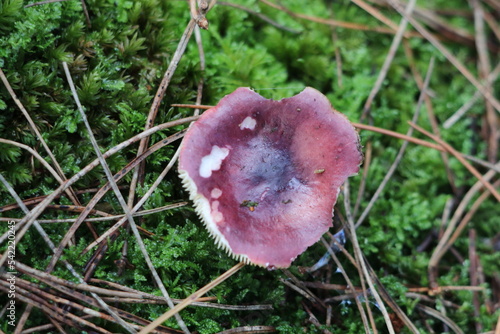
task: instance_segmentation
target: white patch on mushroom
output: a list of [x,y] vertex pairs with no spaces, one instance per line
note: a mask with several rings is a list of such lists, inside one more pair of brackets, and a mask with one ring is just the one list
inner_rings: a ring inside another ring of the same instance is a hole
[[224,218],[223,215],[218,209],[220,202],[218,201],[213,201],[211,207],[211,214],[215,222],[218,223],[222,221],[223,221]]
[[218,228],[216,219],[220,219],[221,222],[224,218],[221,212],[220,212],[214,216],[212,212],[211,204],[209,200],[199,192],[197,187],[194,181],[185,170],[180,169],[179,173],[185,188],[190,192],[190,198],[194,203],[195,210],[214,239],[217,246],[224,249],[229,255],[238,260],[243,261],[248,264],[250,263],[248,256],[241,254],[234,254],[227,240]]
[[217,199],[222,195],[222,190],[218,188],[213,188],[211,192],[211,196],[212,198]]
[[214,212],[218,212],[218,207],[220,203],[219,201],[213,201],[211,205],[212,214]]
[[257,122],[255,119],[249,116],[247,116],[239,126],[241,130],[246,129],[254,130],[255,127]]
[[199,169],[199,173],[201,177],[208,178],[212,175],[212,172],[220,169],[223,160],[228,156],[229,152],[229,148],[221,148],[215,144],[212,149],[210,154],[205,156],[201,159],[201,163]]
[[224,219],[223,214],[221,212],[217,212],[213,214],[214,221],[217,223],[219,223],[223,221]]

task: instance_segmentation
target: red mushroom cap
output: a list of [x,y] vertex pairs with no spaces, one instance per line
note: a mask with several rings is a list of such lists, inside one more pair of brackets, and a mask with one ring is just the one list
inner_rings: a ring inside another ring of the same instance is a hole
[[183,141],[179,161],[179,172],[184,184],[195,204],[195,208],[219,246],[224,248],[237,259],[272,269],[289,267],[292,261],[320,238],[332,225],[333,208],[341,186],[348,177],[358,172],[362,157],[359,145],[359,137],[354,128],[344,115],[332,109],[328,99],[315,89],[307,88],[296,96],[276,101],[267,99],[248,88],[239,88],[234,92],[224,97],[218,105],[206,111],[189,129]]

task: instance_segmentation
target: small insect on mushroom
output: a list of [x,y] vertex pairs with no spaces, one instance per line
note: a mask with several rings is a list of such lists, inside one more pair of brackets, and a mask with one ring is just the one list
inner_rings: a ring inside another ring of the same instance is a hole
[[182,144],[179,160],[179,173],[199,215],[215,241],[237,259],[271,269],[289,267],[294,259],[317,241],[332,225],[332,212],[340,187],[348,177],[358,172],[362,157],[360,150],[358,134],[346,117],[332,108],[327,98],[315,89],[307,88],[296,96],[277,101],[266,99],[248,88],[239,88],[219,101],[218,105],[206,111],[188,130]]
[[240,205],[240,207],[248,207],[251,212],[255,211],[255,207],[259,206],[258,205],[258,202],[256,202],[248,200],[244,200]]

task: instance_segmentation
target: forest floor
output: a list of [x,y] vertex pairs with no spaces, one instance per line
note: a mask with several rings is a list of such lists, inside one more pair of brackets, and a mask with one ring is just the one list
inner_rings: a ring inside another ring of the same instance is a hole
[[[350,1],[252,0],[212,1],[136,0],[41,1],[0,0],[0,301],[0,332],[11,333],[336,333],[500,333],[500,196],[499,192],[500,90],[500,3],[494,0],[445,1],[355,0]],[[295,95],[310,86],[325,94],[335,109],[345,114],[359,132],[364,158],[359,174],[348,179],[339,193],[331,230],[285,269],[271,270],[240,263],[217,247],[197,216],[177,172],[177,150],[187,128],[202,112],[239,87],[250,87],[264,97],[277,100]]]

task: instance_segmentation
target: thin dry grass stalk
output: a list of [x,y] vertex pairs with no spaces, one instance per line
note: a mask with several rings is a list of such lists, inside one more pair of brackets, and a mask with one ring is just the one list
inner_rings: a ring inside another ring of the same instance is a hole
[[[35,205],[42,201],[47,196],[43,195],[45,196],[41,196],[33,197],[28,199],[24,199],[23,202],[26,206],[30,206]],[[11,210],[13,210],[19,208],[19,207],[16,202],[11,204],[9,204],[2,206],[4,207],[0,207],[0,212],[5,212]],[[91,188],[87,189],[77,190],[76,193],[78,195],[89,193],[94,193],[98,191],[98,188]],[[4,218],[0,217],[0,220]],[[60,195],[59,197],[56,198],[60,198]]]
[[439,320],[445,324],[457,334],[464,334],[464,333],[460,327],[454,322],[449,318],[438,311],[434,309],[424,305],[418,303],[417,307],[420,311],[421,310],[427,314]]
[[[443,129],[447,129],[451,128],[454,124],[470,110],[479,99],[481,97],[481,93],[478,89],[475,93],[472,98],[471,98],[451,116],[443,123]],[[489,73],[485,82],[487,82],[487,85],[492,85],[497,79],[500,75],[500,63],[497,64],[495,68],[491,73]]]
[[[105,172],[107,178],[118,200],[124,211],[126,218],[135,237],[138,245],[150,271],[156,283],[163,295],[165,297],[170,308],[175,307],[166,289],[151,260],[133,217],[131,211],[118,187],[115,179],[101,151],[93,134],[92,129],[89,123],[81,105],[69,71],[67,63],[63,62],[64,69],[72,92],[79,111],[86,127],[88,136],[101,165]],[[189,333],[189,330],[180,316],[175,316],[179,325],[185,333]],[[55,263],[53,260],[49,266],[52,270]],[[172,159],[170,167],[167,171],[168,172],[176,159]]]
[[[160,183],[176,162],[178,157],[179,151],[177,151],[174,156],[170,162],[159,177],[155,181],[155,182],[137,204],[132,208],[131,212],[136,212],[146,201],[156,189]],[[87,252],[92,248],[102,242],[113,233],[116,231],[126,223],[126,217],[123,217],[103,234],[97,239],[83,250],[83,254]]]
[[[157,92],[155,96],[149,112],[145,127],[146,130],[152,127],[156,118],[157,112],[165,94],[169,84],[185,51],[191,36],[197,23],[206,21],[205,15],[215,4],[216,0],[211,0],[209,6],[195,13],[195,9],[192,9],[192,15],[196,15],[191,18],[179,42],[176,50],[160,84]],[[141,182],[144,174],[145,163],[141,163],[134,171],[133,178],[130,187],[128,199],[128,203],[130,207],[133,205],[137,182]],[[145,150],[148,144],[148,138],[146,137],[141,140],[138,150],[137,156],[141,155]]]
[[[369,299],[370,293],[366,285],[366,280],[361,267],[358,259],[354,257],[334,238],[332,238],[333,243],[340,249],[343,254],[354,266],[357,269],[361,287],[362,295],[365,305],[368,316],[373,333],[378,333],[375,323],[373,313],[370,306]],[[350,198],[345,196],[349,196],[350,183],[347,179],[344,190],[344,206],[346,214],[346,220],[338,212],[338,215],[347,236],[352,240],[350,229],[349,227],[354,218],[351,212],[350,203]],[[335,262],[338,267],[343,269],[337,257],[333,257]],[[333,253],[330,249],[329,251],[330,255]],[[346,282],[350,282],[348,279]]]
[[309,296],[310,297],[305,297],[309,299],[313,302],[313,304],[319,305],[322,308],[326,310],[327,305],[309,289],[303,284],[301,280],[300,280],[287,269],[282,269],[282,272],[288,277],[290,281],[287,281],[287,283],[292,283],[292,285],[296,288],[293,288],[300,292],[301,294]]
[[[379,10],[375,7],[369,4],[362,0],[350,0],[371,15],[376,18],[381,22],[385,24],[396,32],[399,29],[397,24],[387,17]],[[405,33],[406,37],[410,37],[408,36],[410,35]]]
[[244,327],[239,327],[227,330],[217,333],[218,334],[232,334],[245,333],[249,334],[266,333],[272,333],[277,332],[279,331],[275,328],[271,326],[242,326]]
[[[367,266],[371,277],[380,289],[380,293],[385,302],[389,305],[399,319],[414,333],[418,333],[418,329],[416,327],[389,294],[381,283],[372,267],[366,261],[366,266]],[[366,303],[368,300],[365,291],[367,291],[364,285],[363,273],[361,271],[359,264],[346,250],[343,245],[337,242],[335,238],[332,238],[333,243],[359,271],[359,277],[361,282],[363,294]],[[343,268],[329,245],[322,239],[324,245],[328,245],[328,251],[334,259],[338,267],[342,272],[345,277]],[[348,217],[351,216],[349,206],[349,201],[347,200],[344,205],[348,218],[352,220],[353,219]],[[369,307],[367,304],[367,309],[372,327],[374,327],[373,316]],[[337,213],[342,222],[343,226],[348,226],[348,224],[342,217],[340,213]],[[346,229],[346,233],[350,238],[350,229]],[[349,294],[348,298],[354,298],[357,300],[356,296]],[[349,182],[346,182],[345,188],[349,189]],[[327,300],[338,300],[334,297]],[[345,282],[349,282],[348,277]],[[373,331],[376,332],[376,327]],[[367,260],[363,257],[365,261]],[[351,286],[354,286],[350,283]]]
[[[414,17],[436,32],[436,39],[449,41],[463,45],[474,46],[474,35],[472,35],[466,30],[460,27],[449,24],[440,17],[438,14],[458,16],[456,15],[466,16],[470,16],[470,11],[460,11],[444,9],[435,9],[431,10],[420,7],[417,6],[414,11]],[[370,2],[376,3],[381,6],[392,8],[389,0],[370,0]],[[406,4],[401,3],[401,7]]]
[[[110,308],[96,293],[92,293],[92,297],[96,300],[98,304],[108,312],[112,317],[114,319],[125,329],[130,332],[134,331],[131,327],[112,310]],[[15,191],[5,179],[1,173],[0,175],[0,181],[5,187],[16,201],[27,216],[30,211],[27,208],[23,203],[18,195]],[[45,243],[48,245],[52,252],[55,252],[55,246],[45,231],[35,219],[33,224],[38,232],[41,236]],[[66,261],[62,261],[65,266],[72,275],[80,282],[85,283],[82,278],[74,269],[71,264]],[[26,319],[31,311],[33,305],[30,304],[26,309],[24,313],[20,319]],[[24,321],[20,321],[17,327],[16,326],[16,331],[21,331],[24,325]],[[16,267],[19,267],[19,262],[16,261]],[[20,232],[16,234],[16,245],[17,243],[17,237]],[[8,247],[5,254],[8,254]]]
[[356,262],[361,270],[362,274],[360,274],[360,277],[364,276],[370,288],[370,291],[375,299],[382,314],[388,331],[391,334],[395,334],[395,331],[393,325],[386,308],[378,292],[368,271],[366,262],[358,242],[355,225],[350,212],[349,190],[348,181],[344,186],[344,204],[347,214],[347,218],[348,225],[346,228],[349,232],[350,237],[353,245]]
[[[51,270],[55,265],[68,241],[74,234],[81,224],[92,211],[93,209],[111,187],[109,182],[102,187],[98,191],[89,202],[82,213],[68,231],[61,241],[57,252],[52,259],[48,269]],[[113,177],[117,182],[148,156],[154,152],[178,139],[182,138],[184,132],[180,132],[169,137],[152,146],[142,155],[132,161]],[[134,206],[131,210],[131,214],[134,214],[141,207],[154,191],[159,183],[160,183],[176,161],[176,156],[174,156],[164,171],[155,182],[155,183],[141,199],[139,203]],[[85,249],[84,253],[96,245],[126,223],[127,219],[125,214],[108,232],[101,236],[90,246]]]
[[[493,93],[492,85],[488,82],[487,78],[491,70],[491,65],[488,51],[484,20],[484,11],[481,4],[478,0],[469,0],[474,12],[474,21],[476,37],[476,49],[479,57],[478,68],[479,76],[483,81],[486,90]],[[497,115],[490,100],[485,99],[486,116],[485,114],[486,121],[488,148],[488,160],[493,163],[497,160],[498,150],[498,141],[499,137],[498,130],[498,122]]]
[[[344,278],[348,285],[346,292],[349,293],[356,291],[355,287],[344,269],[341,263],[326,240],[322,236],[321,241],[327,250],[337,266]],[[360,313],[364,328],[367,334],[371,332],[368,323],[368,319],[365,310],[362,305],[358,298],[354,298],[356,304]],[[376,327],[374,323],[373,316],[369,307],[367,307],[367,311],[370,316],[370,321],[371,329],[373,333],[377,333]],[[359,270],[360,270],[356,262],[343,247],[341,249],[343,252],[348,254],[351,259],[351,263]],[[366,295],[366,289],[367,288],[363,287],[362,291],[366,301],[367,300]],[[362,276],[360,274],[360,279]]]
[[[195,39],[197,44],[200,61],[200,70],[203,74],[205,72],[206,66],[205,56],[200,29],[201,28],[197,27],[195,29]],[[200,106],[203,97],[204,79],[202,75],[199,80],[197,90],[197,95],[195,104]],[[200,114],[200,109],[195,109],[194,114],[196,116]]]
[[[277,9],[286,13],[291,16],[309,21],[327,25],[334,27],[338,27],[355,30],[368,31],[372,31],[380,33],[388,34],[392,34],[396,33],[396,29],[381,27],[370,27],[368,26],[350,22],[347,22],[310,16],[295,12],[293,12],[287,8],[281,5],[278,5],[267,0],[259,0],[263,3],[273,8]],[[419,37],[420,35],[409,31],[408,35],[412,37]]]
[[219,5],[231,7],[239,9],[257,17],[277,28],[294,34],[298,34],[301,32],[282,25],[263,14],[250,9],[244,6],[237,4],[222,1],[218,1],[217,4]]
[[444,47],[440,41],[422,25],[416,20],[413,17],[406,15],[404,8],[400,2],[396,0],[389,0],[389,3],[403,16],[411,23],[414,28],[418,31],[447,58],[449,62],[453,64],[462,75],[478,89],[481,93],[493,106],[496,110],[500,112],[500,102],[493,96],[491,91],[487,90],[483,84],[451,53],[448,49]]
[[[476,251],[476,232],[474,228],[469,231],[469,259],[470,263],[469,274],[471,285],[476,286],[478,285],[479,280],[478,276],[479,258]],[[475,290],[473,292],[472,302],[474,306],[475,328],[477,333],[482,332],[482,324],[478,321],[480,314],[480,304],[479,295]]]
[[[147,251],[131,213],[131,211],[127,204],[116,183],[116,181],[106,161],[101,152],[96,140],[93,135],[92,130],[77,96],[76,91],[71,78],[67,64],[63,62],[64,67],[72,93],[86,127],[89,138],[101,165],[103,167],[108,180],[117,198],[125,213],[126,218],[132,230],[144,258],[152,275],[160,290],[167,300],[170,307],[173,308],[174,306],[167,291],[154,266]],[[189,333],[189,331],[180,317],[177,318],[180,327],[183,328],[184,332]],[[51,262],[48,268],[52,269],[55,266],[55,262]]]
[[[16,234],[16,243],[19,243],[27,229],[29,228],[38,217],[52,201],[73,184],[86,174],[99,165],[98,159],[95,160],[86,166],[67,181],[55,190],[42,201],[32,210],[27,212],[27,215],[18,223],[23,227],[20,232]],[[161,124],[141,133],[118,145],[110,149],[103,154],[103,157],[106,158],[114,154],[145,137],[149,136],[154,133],[174,126],[191,122],[197,120],[200,116],[193,116],[185,118]],[[3,265],[6,258],[6,254],[5,252],[0,260],[0,266]]]
[[[369,203],[361,215],[357,220],[355,226],[356,228],[360,226],[369,213],[374,204],[391,178],[400,162],[408,145],[408,141],[405,141],[402,145],[393,163],[390,167],[376,191],[372,197]],[[434,67],[434,58],[431,58],[428,69],[417,104],[412,120],[414,123],[417,121],[424,98],[427,94],[427,90]],[[413,133],[413,129],[410,127],[406,133],[406,137],[411,137]]]
[[367,178],[369,170],[371,165],[372,153],[372,142],[368,141],[365,146],[365,151],[363,165],[363,170],[360,185],[357,192],[357,196],[356,201],[352,213],[353,218],[357,218],[358,211],[365,193],[365,190],[367,182]]
[[[413,55],[413,51],[407,41],[403,41],[403,45],[406,56],[409,62],[410,68],[412,72],[414,78],[420,90],[422,90],[424,85],[424,80],[421,76],[416,67],[415,60]],[[424,97],[427,113],[433,132],[436,136],[440,137],[440,130],[439,126],[438,121],[434,113],[433,108],[432,102],[428,93]],[[453,193],[457,194],[458,190],[455,184],[455,178],[453,173],[449,165],[449,161],[448,156],[446,152],[441,151],[440,153],[446,172],[450,185],[453,191]]]
[[[95,293],[103,294],[103,289],[82,284],[76,284],[34,269],[24,265],[21,263],[17,263],[16,267],[20,272],[35,279],[41,283],[35,283],[19,278],[15,282],[20,288],[19,292],[26,302],[37,307],[42,306],[46,306],[56,317],[63,324],[74,327],[81,328],[88,327],[88,322],[83,320],[83,315],[87,314],[94,318],[100,318],[114,323],[114,318],[100,311],[102,307],[91,297],[76,290],[75,288],[79,287],[83,290]],[[115,307],[109,308],[121,317],[136,324],[128,322],[132,329],[140,329],[140,325],[145,325],[148,321]],[[175,334],[180,332],[165,327],[161,327],[158,332]],[[103,329],[97,328],[89,326],[99,332],[108,332]],[[5,281],[0,280],[0,285],[5,285]],[[105,290],[105,291],[112,294],[117,292]],[[92,309],[88,307],[97,308],[97,310]],[[6,279],[4,274],[1,278]],[[68,320],[68,314],[71,315]]]
[[[395,35],[390,48],[374,85],[365,103],[361,120],[368,116],[370,111],[371,105],[375,97],[381,88],[382,84],[385,79],[390,66],[395,56],[397,49],[398,49],[406,29],[408,21],[403,17]],[[405,14],[409,16],[411,15],[415,5],[416,0],[411,0],[406,8]]]
[[[180,202],[172,204],[147,210],[143,210],[133,213],[133,217],[138,217],[160,212],[173,209],[182,207],[188,205],[188,202]],[[97,210],[92,210],[91,214],[95,213],[97,214],[101,213],[102,217],[85,218],[84,222],[99,222],[115,220],[121,219],[125,215],[113,215]],[[79,218],[68,218],[66,219],[45,219],[37,220],[40,224],[57,223],[73,223]],[[0,217],[0,221],[13,221],[18,222],[22,219],[17,218],[7,217]],[[81,212],[83,211],[78,210],[77,212]],[[141,227],[137,227],[141,230]],[[0,243],[3,241],[0,239]],[[60,207],[65,207],[64,205]],[[51,206],[46,207],[50,208]]]
[[[440,260],[451,246],[450,240],[453,232],[459,221],[465,211],[467,206],[474,196],[484,185],[481,181],[477,181],[467,192],[457,207],[452,218],[448,223],[446,229],[440,239],[430,259],[428,267],[429,280],[431,288],[436,289],[438,288],[437,278],[438,274],[438,265]],[[495,174],[495,170],[489,170],[483,177],[484,181],[489,181]],[[464,226],[469,219],[466,219],[464,224]],[[496,164],[500,167],[500,162]]]
[[[455,230],[449,239],[446,243],[444,247],[446,249],[450,248],[456,241],[465,228],[472,218],[481,205],[491,194],[488,190],[483,193],[476,199],[467,213],[458,224]],[[500,185],[500,180],[497,180],[492,186],[499,187]]]
[[411,122],[408,123],[420,132],[431,138],[443,147],[451,154],[457,158],[469,171],[472,174],[491,192],[496,199],[500,202],[500,194],[490,183],[486,181],[483,177],[470,163],[466,161],[464,157],[450,145],[438,137],[430,133],[422,128]]
[[159,317],[141,330],[138,334],[145,334],[149,333],[158,326],[165,321],[169,319],[173,316],[177,314],[183,309],[191,304],[196,300],[234,274],[240,269],[245,266],[245,262],[241,262],[236,265],[224,273],[214,280],[198,290],[192,294],[183,301],[170,310]]

